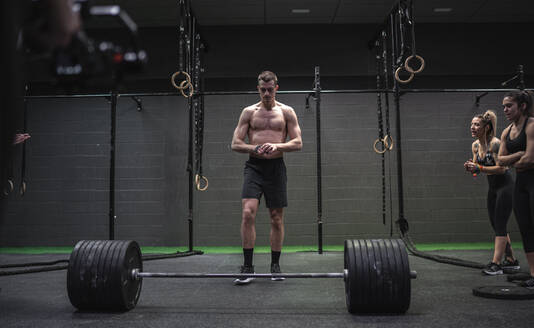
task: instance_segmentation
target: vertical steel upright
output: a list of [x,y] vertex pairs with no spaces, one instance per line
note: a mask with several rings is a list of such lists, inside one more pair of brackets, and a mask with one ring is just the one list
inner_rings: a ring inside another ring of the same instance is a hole
[[316,65],[315,69],[314,90],[314,95],[316,106],[316,144],[317,148],[316,155],[317,161],[316,165],[317,169],[317,214],[318,236],[318,253],[322,255],[323,249],[323,231],[322,208],[322,176],[321,167],[322,163],[321,158],[321,128],[320,111],[321,97],[320,74],[320,67]]
[[109,190],[109,239],[114,241],[115,235],[115,218],[116,220],[115,211],[115,172],[116,150],[116,127],[117,105],[117,101],[118,95],[116,91],[112,91],[110,100],[111,106],[111,111],[110,145],[110,167]]

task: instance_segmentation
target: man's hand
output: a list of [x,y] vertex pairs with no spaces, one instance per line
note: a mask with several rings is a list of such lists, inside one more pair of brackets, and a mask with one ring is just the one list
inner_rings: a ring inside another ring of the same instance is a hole
[[258,145],[254,150],[254,152],[257,154],[269,154],[279,149],[278,148],[275,144],[268,143],[264,143],[266,144]]

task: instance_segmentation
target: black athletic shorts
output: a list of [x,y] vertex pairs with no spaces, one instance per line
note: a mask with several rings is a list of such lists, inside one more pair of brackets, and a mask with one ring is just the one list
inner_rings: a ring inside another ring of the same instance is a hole
[[264,194],[267,208],[281,208],[287,206],[287,178],[285,165],[283,158],[269,159],[262,159],[251,157],[245,164],[244,173],[244,180],[242,192],[242,198],[255,198],[259,200]]

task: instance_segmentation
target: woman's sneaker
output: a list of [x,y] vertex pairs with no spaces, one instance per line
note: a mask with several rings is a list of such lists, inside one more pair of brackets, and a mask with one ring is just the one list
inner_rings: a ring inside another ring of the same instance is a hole
[[[248,284],[254,280],[256,278],[250,277],[241,277],[236,279],[232,282],[237,285],[241,285]],[[245,274],[254,274],[254,266],[246,266],[242,265],[240,269],[240,273]]]
[[501,264],[502,269],[507,270],[518,270],[520,269],[519,262],[516,258],[512,261],[505,259]]
[[496,264],[497,263],[490,262],[481,272],[487,275],[502,275],[503,273],[503,271],[500,265]]
[[534,277],[532,277],[529,279],[519,283],[519,286],[524,287],[530,289],[534,289]]

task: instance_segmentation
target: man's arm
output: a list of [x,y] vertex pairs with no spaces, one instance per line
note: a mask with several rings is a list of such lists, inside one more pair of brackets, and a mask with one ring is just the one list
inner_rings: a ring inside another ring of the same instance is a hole
[[284,113],[286,120],[286,124],[288,135],[288,141],[284,143],[278,144],[277,145],[278,150],[285,152],[293,151],[297,151],[302,149],[302,140],[301,131],[296,114],[292,107],[287,108]]
[[518,169],[527,169],[534,168],[534,118],[527,118],[528,120],[525,130],[527,140],[526,143],[526,150],[519,160],[515,162],[514,167]]
[[506,147],[506,136],[510,133],[511,127],[511,125],[505,129],[502,133],[501,138],[501,146],[500,146],[497,158],[497,164],[500,166],[511,166],[516,162],[523,156],[524,152],[522,151],[513,154],[509,154]]
[[250,124],[250,120],[252,112],[246,108],[242,112],[239,119],[237,127],[234,131],[231,146],[232,150],[237,152],[244,153],[250,153],[254,152],[256,146],[248,144],[245,141]]

